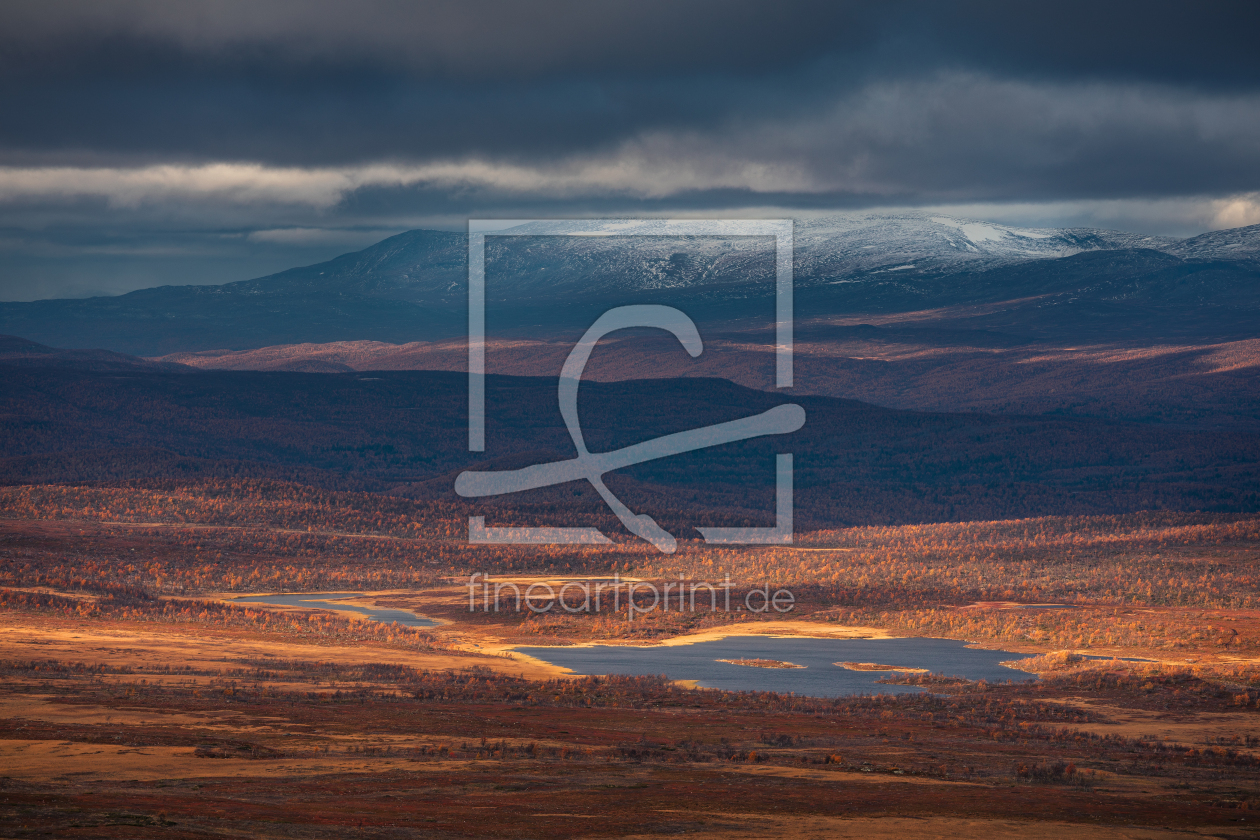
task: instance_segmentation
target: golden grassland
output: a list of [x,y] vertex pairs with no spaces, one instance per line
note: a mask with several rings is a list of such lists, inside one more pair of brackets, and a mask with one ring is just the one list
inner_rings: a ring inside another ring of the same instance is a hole
[[959,684],[929,694],[826,699],[689,690],[658,678],[546,678],[504,658],[409,652],[370,639],[342,647],[245,631],[198,631],[186,625],[150,627],[4,611],[0,645],[0,795],[12,836],[107,836],[120,831],[160,831],[170,836],[325,836],[331,831],[387,838],[400,829],[465,836],[635,836],[683,831],[701,836],[796,837],[802,824],[822,833],[862,826],[888,832],[910,820],[927,836],[947,836],[961,828],[1035,835],[1049,825],[1086,836],[1191,836],[1210,827],[1215,836],[1238,836],[1260,801],[1260,722],[1251,703],[1240,704],[1218,683],[1148,665],[1104,663],[1052,673],[1038,686]]
[[[670,557],[630,544],[564,550],[467,546],[449,509],[373,494],[337,494],[277,483],[214,482],[146,488],[24,487],[0,489],[0,802],[8,836],[326,837],[465,836],[627,837],[679,832],[709,837],[883,836],[908,829],[943,837],[982,832],[1028,836],[1243,836],[1260,798],[1260,517],[1167,513],[833,530],[802,534],[792,547],[710,549],[689,541]],[[511,650],[521,644],[679,644],[748,633],[853,637],[936,636],[1019,652],[1015,667],[1042,677],[1034,684],[987,685],[939,674],[892,670],[881,680],[926,692],[836,699],[696,690],[658,678],[580,678]],[[754,587],[790,587],[796,601],[790,614],[665,609],[536,614],[507,608],[469,611],[467,576],[475,571],[523,584],[609,577],[663,583],[731,580],[734,605]],[[389,626],[334,611],[233,604],[236,595],[269,591],[356,591],[356,603],[411,609],[442,622],[429,630]]]
[[[242,622],[279,633],[388,637],[393,645],[432,645],[434,637],[399,629],[375,628],[334,616],[198,607],[198,596],[266,591],[394,591],[381,604],[409,608],[474,627],[488,643],[570,644],[594,639],[653,643],[699,633],[745,632],[769,619],[744,612],[655,610],[629,621],[625,613],[469,615],[458,580],[476,570],[503,580],[519,579],[523,565],[535,568],[537,579],[596,574],[662,581],[732,580],[745,589],[764,583],[792,588],[797,601],[790,619],[830,627],[862,627],[896,635],[940,636],[1034,652],[1065,649],[1128,656],[1144,653],[1191,667],[1224,669],[1240,680],[1257,654],[1260,522],[1255,516],[1164,513],[850,529],[804,533],[793,546],[745,549],[708,548],[684,541],[678,554],[666,556],[637,545],[568,549],[471,546],[439,536],[455,528],[422,503],[371,494],[336,493],[274,482],[238,481],[149,488],[21,487],[0,489],[6,552],[0,585],[30,590],[44,587],[81,600],[55,609],[112,619],[131,609],[131,620]],[[130,588],[158,598],[161,616],[142,604],[98,603],[99,595],[124,595]],[[9,594],[10,603],[35,596]]]

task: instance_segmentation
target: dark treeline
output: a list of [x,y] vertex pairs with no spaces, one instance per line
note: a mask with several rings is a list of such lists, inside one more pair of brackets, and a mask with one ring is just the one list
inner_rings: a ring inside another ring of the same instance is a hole
[[[554,380],[491,376],[487,394],[487,453],[467,453],[465,380],[458,373],[382,372],[365,375],[232,372],[118,374],[57,369],[6,369],[0,396],[0,479],[9,484],[276,479],[328,489],[383,492],[452,504],[510,522],[519,516],[544,525],[611,517],[590,487],[577,483],[484,502],[459,501],[452,490],[455,472],[481,463],[497,469],[572,457],[573,447],[557,410]],[[794,453],[797,527],[993,519],[1050,514],[1108,514],[1150,509],[1252,511],[1260,508],[1260,434],[1197,430],[1096,420],[895,411],[846,400],[801,396],[808,420],[797,434],[724,446],[631,467],[612,477],[612,485],[627,503],[676,531],[696,525],[768,525],[773,511],[773,456],[780,451]],[[674,432],[743,417],[785,402],[785,397],[714,380],[693,379],[583,384],[580,408],[587,443],[595,452]]]

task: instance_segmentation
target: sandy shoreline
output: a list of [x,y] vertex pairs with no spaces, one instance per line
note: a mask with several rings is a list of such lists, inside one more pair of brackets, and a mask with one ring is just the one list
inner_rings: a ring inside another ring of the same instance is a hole
[[[455,630],[473,640],[464,644],[466,650],[492,654],[505,654],[540,669],[548,670],[556,676],[571,676],[571,670],[553,665],[535,657],[520,652],[519,648],[559,649],[602,646],[650,647],[671,647],[695,644],[739,636],[763,636],[775,638],[807,637],[813,638],[864,639],[892,639],[900,637],[880,628],[833,624],[824,622],[783,620],[733,623],[648,643],[613,638],[585,640],[568,645],[539,645],[517,642],[503,642],[498,638],[476,628],[463,626],[455,621],[433,617],[413,610],[407,610],[418,616],[432,620],[445,629]],[[383,598],[415,594],[410,589],[370,592],[346,593],[346,598],[337,598],[337,603],[371,608],[386,609],[377,602]],[[301,593],[260,592],[256,593],[217,593],[207,596],[224,602],[242,604],[236,599],[269,595],[289,595]],[[331,606],[314,603],[309,606],[273,605],[253,602],[249,606],[283,610],[335,609]]]
[[[818,622],[773,621],[756,623],[753,627],[743,624],[712,628],[648,644],[628,643],[622,640],[589,640],[570,645],[492,644],[481,647],[483,651],[507,654],[538,669],[551,669],[557,677],[572,676],[574,672],[568,668],[562,668],[532,655],[519,651],[523,647],[558,650],[604,646],[647,648],[659,648],[683,646],[738,636],[785,638],[893,639],[898,637],[878,628],[837,625]],[[695,680],[675,681],[689,686],[695,688]]]
[[568,645],[542,645],[516,644],[508,647],[554,648],[558,649],[601,646],[650,647],[673,647],[717,640],[737,636],[766,636],[774,638],[806,637],[811,638],[868,639],[889,639],[902,638],[882,629],[869,627],[802,621],[767,621],[750,625],[746,623],[711,628],[658,641],[647,643],[629,642],[617,639],[603,640],[588,640]]

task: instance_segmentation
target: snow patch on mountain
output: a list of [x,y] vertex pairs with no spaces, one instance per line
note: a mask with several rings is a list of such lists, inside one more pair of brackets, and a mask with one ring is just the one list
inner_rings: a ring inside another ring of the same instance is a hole
[[[794,273],[798,286],[869,280],[912,284],[918,276],[985,270],[1035,260],[1057,259],[1089,251],[1152,249],[1185,259],[1260,259],[1260,226],[1211,233],[1185,240],[1087,228],[1024,228],[981,220],[915,212],[853,213],[798,220],[794,224]],[[706,222],[713,235],[687,236],[688,220],[650,219],[610,219],[522,223],[504,229],[516,235],[486,237],[487,294],[492,299],[516,299],[562,295],[590,296],[638,291],[679,289],[772,282],[775,271],[773,240],[767,236],[747,236],[744,221]],[[414,230],[327,263],[215,289],[225,292],[286,288],[307,293],[318,288],[385,298],[457,304],[466,290],[466,243],[462,234]]]
[[1178,242],[1168,252],[1185,259],[1210,260],[1225,259],[1229,260],[1260,259],[1260,225],[1249,226],[1210,232]]

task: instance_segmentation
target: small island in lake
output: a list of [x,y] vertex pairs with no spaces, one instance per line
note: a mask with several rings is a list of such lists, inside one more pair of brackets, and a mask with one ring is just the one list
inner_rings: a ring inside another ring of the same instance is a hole
[[883,671],[913,673],[928,673],[930,669],[887,665],[872,663],[846,662],[835,662],[834,665],[853,671],[863,671],[868,672]]
[[790,662],[766,659],[753,659],[742,658],[738,659],[719,659],[714,661],[749,667],[767,668],[776,669],[802,669],[808,666],[799,665]]

